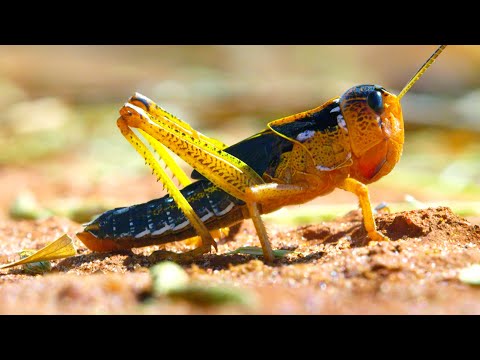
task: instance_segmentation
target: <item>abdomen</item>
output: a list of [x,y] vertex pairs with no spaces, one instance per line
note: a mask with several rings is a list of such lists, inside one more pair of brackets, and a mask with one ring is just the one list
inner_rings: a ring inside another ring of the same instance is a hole
[[[102,214],[90,223],[86,224],[83,232],[76,235],[91,251],[109,251],[160,244],[187,239],[197,235],[195,230],[171,197],[166,196],[141,204],[113,209]],[[206,180],[199,180],[180,190],[196,213],[205,224],[209,230],[230,226],[244,219],[243,212],[244,202],[226,193]]]

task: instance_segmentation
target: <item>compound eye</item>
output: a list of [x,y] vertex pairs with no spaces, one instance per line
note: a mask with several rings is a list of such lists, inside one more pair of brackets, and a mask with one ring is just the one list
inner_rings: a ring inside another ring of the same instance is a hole
[[376,113],[380,115],[381,114],[382,114],[384,110],[384,106],[382,94],[380,91],[371,91],[367,97],[367,103],[370,108]]

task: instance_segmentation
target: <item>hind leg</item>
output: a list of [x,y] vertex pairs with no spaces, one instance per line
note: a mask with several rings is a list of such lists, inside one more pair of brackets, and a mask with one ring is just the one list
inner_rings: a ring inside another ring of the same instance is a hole
[[[211,246],[218,248],[210,233],[206,227],[185,198],[180,191],[175,185],[166,172],[156,160],[151,152],[132,130],[130,129],[128,121],[121,117],[117,120],[117,124],[125,138],[129,141],[139,154],[144,158],[146,162],[152,169],[157,178],[163,183],[171,197],[173,198],[180,209],[182,210],[186,217],[202,239],[202,245],[194,254],[200,253],[202,254],[210,251]],[[179,179],[183,179],[187,176],[177,171],[176,175]],[[166,151],[162,155],[166,156],[170,162],[174,161]],[[155,144],[154,148],[161,151],[161,144]],[[154,139],[146,138],[151,141]]]

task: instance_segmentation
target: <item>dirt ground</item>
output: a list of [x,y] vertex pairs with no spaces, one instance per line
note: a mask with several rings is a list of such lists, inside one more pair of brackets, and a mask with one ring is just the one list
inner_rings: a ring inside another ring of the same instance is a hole
[[[226,253],[242,246],[259,246],[251,221],[244,221],[237,233],[219,242],[218,252],[202,256],[190,263],[181,264],[193,280],[205,285],[222,284],[236,287],[256,299],[252,306],[199,306],[183,300],[160,299],[144,302],[145,296],[151,286],[149,254],[161,247],[155,246],[114,253],[93,253],[75,238],[78,256],[53,262],[53,270],[45,275],[27,275],[19,268],[0,270],[0,313],[5,314],[458,314],[480,314],[480,288],[461,283],[457,278],[460,269],[480,261],[480,227],[453,213],[449,208],[439,207],[392,214],[382,214],[377,217],[377,225],[392,241],[368,246],[359,211],[354,210],[338,220],[299,227],[269,224],[268,228],[274,249],[287,249],[295,251],[267,266],[255,256]],[[66,232],[71,236],[82,229],[81,225],[61,217],[51,217],[45,220],[27,221],[14,221],[3,215],[0,219],[0,264],[17,259],[16,252],[26,248],[38,249]],[[189,248],[185,243],[167,244],[166,250],[184,251]]]
[[[100,204],[107,208],[134,205],[165,194],[133,149],[126,143],[115,124],[120,106],[137,90],[206,134],[230,145],[265,128],[266,122],[315,107],[359,83],[378,83],[397,94],[435,47],[417,46],[334,46],[323,47],[311,46],[0,46],[0,103],[4,105],[0,120],[0,265],[18,259],[21,249],[39,249],[67,232],[74,240],[78,256],[53,261],[53,270],[43,275],[28,275],[19,267],[0,270],[0,314],[480,314],[480,286],[470,286],[458,280],[459,270],[473,264],[480,264],[479,107],[480,46],[451,46],[404,99],[406,139],[402,160],[387,178],[369,186],[372,204],[405,202],[407,194],[417,202],[413,207],[433,206],[428,209],[377,215],[377,227],[393,240],[368,246],[355,195],[339,190],[313,201],[311,205],[273,216],[267,226],[273,248],[293,251],[267,266],[259,256],[226,254],[243,246],[260,246],[252,221],[244,221],[237,232],[219,242],[218,251],[181,265],[192,281],[202,285],[232,286],[255,300],[248,305],[200,305],[168,297],[147,298],[152,287],[150,254],[158,248],[181,252],[191,249],[185,242],[112,253],[92,253],[74,235],[83,227],[63,213],[41,220],[13,220],[9,214],[16,199],[29,192],[43,208],[67,208],[85,204]],[[287,225],[289,214],[308,217],[308,225]],[[330,215],[320,219],[317,206]],[[333,211],[333,205],[347,209]],[[320,220],[337,216],[332,222]]]

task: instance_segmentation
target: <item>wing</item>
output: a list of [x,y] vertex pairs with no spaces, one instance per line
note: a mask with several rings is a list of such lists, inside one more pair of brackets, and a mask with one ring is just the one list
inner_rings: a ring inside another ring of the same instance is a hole
[[321,106],[298,114],[270,122],[268,125],[274,132],[285,137],[295,141],[299,135],[306,131],[325,132],[333,130],[338,126],[337,117],[340,112],[338,97],[330,100]]
[[[330,100],[321,106],[301,113],[296,114],[273,121],[268,124],[270,128],[222,150],[247,163],[255,172],[261,176],[268,170],[273,171],[280,158],[280,155],[285,152],[291,151],[294,142],[298,142],[297,136],[307,131],[324,132],[335,129],[338,125],[336,116],[339,112],[333,111],[338,105],[338,97]],[[192,179],[205,179],[201,174],[194,170],[191,175]]]
[[[293,143],[277,135],[272,131],[267,129],[227,148],[223,149],[226,152],[240,159],[250,166],[255,172],[261,176],[266,172],[269,167],[278,162],[281,154],[291,150],[293,146]],[[190,176],[194,179],[206,179],[201,174],[194,170]]]

